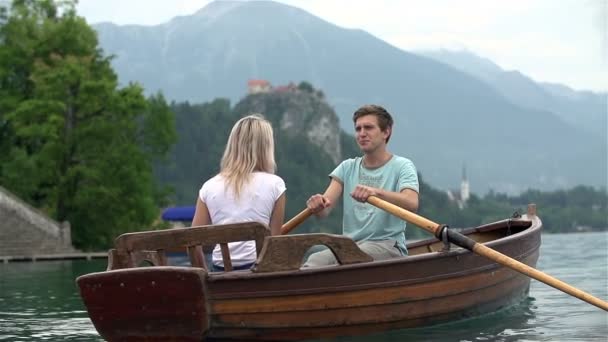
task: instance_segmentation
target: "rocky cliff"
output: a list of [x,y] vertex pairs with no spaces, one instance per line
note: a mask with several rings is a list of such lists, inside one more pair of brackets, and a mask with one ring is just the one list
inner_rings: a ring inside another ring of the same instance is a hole
[[263,115],[279,127],[281,131],[292,137],[300,135],[305,136],[309,142],[318,147],[328,154],[336,164],[344,157],[340,141],[340,126],[338,117],[335,112],[328,104],[323,97],[315,92],[310,92],[297,89],[288,91],[272,91],[249,95],[236,104],[234,111],[241,116],[253,113],[259,113]]

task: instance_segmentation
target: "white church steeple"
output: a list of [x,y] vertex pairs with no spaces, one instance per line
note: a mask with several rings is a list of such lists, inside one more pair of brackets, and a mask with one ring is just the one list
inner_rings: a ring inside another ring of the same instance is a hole
[[470,192],[469,183],[466,174],[466,168],[463,164],[462,177],[460,193],[460,198],[463,204],[463,205],[467,202],[470,197]]

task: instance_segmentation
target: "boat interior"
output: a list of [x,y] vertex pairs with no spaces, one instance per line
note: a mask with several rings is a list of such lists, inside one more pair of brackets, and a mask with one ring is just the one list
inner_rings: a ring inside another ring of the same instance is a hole
[[[255,222],[224,225],[214,225],[128,233],[119,236],[115,241],[115,248],[109,251],[108,270],[148,266],[170,266],[167,256],[170,252],[186,252],[190,266],[210,270],[203,252],[218,243],[221,247],[226,273],[233,270],[228,247],[228,242],[255,240],[258,258],[252,272],[270,272],[296,270],[300,268],[311,247],[321,245],[329,247],[333,252],[341,265],[372,261],[371,257],[361,251],[352,239],[339,235],[319,233],[315,234],[299,234],[271,236],[268,226]],[[472,228],[455,229],[460,233],[479,243],[489,242],[522,232],[532,225],[532,221],[514,214],[514,217]],[[431,236],[430,238],[407,244],[409,255],[448,251],[459,247]]]

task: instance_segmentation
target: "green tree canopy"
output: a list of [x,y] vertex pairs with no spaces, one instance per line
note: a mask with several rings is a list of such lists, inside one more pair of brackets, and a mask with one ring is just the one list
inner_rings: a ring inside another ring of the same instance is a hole
[[14,2],[7,18],[0,26],[1,51],[0,56],[0,127],[2,136],[0,182],[25,200],[48,213],[58,221],[71,221],[73,242],[78,248],[107,248],[118,234],[149,227],[158,216],[158,204],[162,199],[162,192],[156,187],[151,165],[152,160],[163,156],[175,139],[174,118],[161,94],[146,99],[140,86],[132,84],[119,89],[117,77],[110,65],[110,58],[102,55],[94,30],[80,17],[76,15],[73,1],[35,1],[22,0]]

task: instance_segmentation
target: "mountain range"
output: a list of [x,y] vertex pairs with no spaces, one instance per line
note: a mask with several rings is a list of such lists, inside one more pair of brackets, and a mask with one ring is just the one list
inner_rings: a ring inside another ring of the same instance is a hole
[[469,74],[487,83],[498,91],[510,101],[524,107],[552,112],[568,123],[581,128],[592,134],[596,135],[604,141],[607,141],[608,127],[608,109],[607,94],[588,91],[576,91],[564,85],[544,82],[538,83],[518,71],[506,71],[488,59],[480,57],[468,51],[451,51],[442,49],[434,51],[422,51],[418,54],[432,58]]
[[393,114],[396,121],[389,148],[395,153],[412,159],[427,182],[439,188],[457,187],[464,167],[473,192],[493,191],[515,193],[530,188],[545,190],[570,187],[581,184],[606,187],[607,163],[605,94],[590,93],[590,98],[558,85],[537,84],[519,73],[524,82],[507,81],[509,74],[493,67],[467,70],[438,57],[401,50],[362,30],[341,28],[297,8],[269,1],[214,1],[192,15],[177,17],[166,23],[154,26],[96,24],[100,45],[104,52],[115,56],[112,63],[122,83],[139,82],[151,93],[160,90],[170,100],[200,103],[226,97],[234,103],[246,95],[248,79],[264,79],[275,85],[306,81],[321,89],[339,117],[341,127],[353,134],[352,113],[360,106],[367,103],[381,104]]

